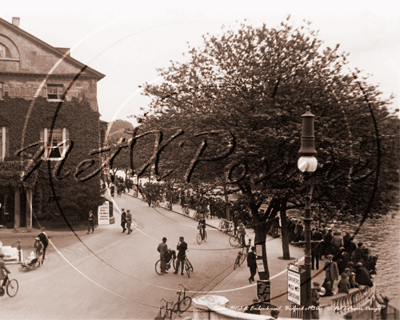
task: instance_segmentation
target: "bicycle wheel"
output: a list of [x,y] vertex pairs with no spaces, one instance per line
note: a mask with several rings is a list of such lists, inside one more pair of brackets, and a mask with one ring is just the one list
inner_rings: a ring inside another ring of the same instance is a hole
[[242,253],[239,258],[239,266],[241,266],[245,260],[246,259],[246,255],[243,253]]
[[206,242],[207,238],[207,233],[204,229],[204,237],[203,241]]
[[8,295],[11,297],[13,297],[17,294],[19,287],[18,281],[15,279],[13,279],[8,281],[6,290]]
[[190,267],[187,261],[185,263],[185,268],[188,278],[190,278],[190,274],[191,270],[190,272]]
[[239,256],[237,256],[234,263],[233,268],[233,270],[237,270],[236,269],[239,265],[238,266],[239,260]]
[[158,260],[155,265],[155,269],[156,273],[160,275],[162,274],[161,269],[161,260]]
[[234,247],[238,247],[240,243],[239,238],[233,235],[231,235],[229,239],[229,241],[230,245]]
[[186,296],[181,302],[180,300],[178,307],[180,312],[182,313],[188,310],[191,305],[192,301],[191,297]]
[[202,242],[202,238],[200,233],[198,233],[196,237],[197,243],[200,245]]
[[167,319],[175,319],[179,311],[179,303],[177,303],[179,302],[175,303],[173,307],[170,311],[170,318]]
[[186,261],[187,265],[188,263],[189,268],[192,273],[194,272],[194,269],[191,263],[187,258]]

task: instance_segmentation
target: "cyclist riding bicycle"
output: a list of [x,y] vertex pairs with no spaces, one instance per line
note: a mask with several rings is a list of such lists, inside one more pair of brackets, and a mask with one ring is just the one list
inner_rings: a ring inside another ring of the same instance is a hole
[[198,228],[202,238],[203,241],[204,239],[205,230],[206,226],[206,223],[204,215],[201,215],[198,224],[197,228]]
[[5,255],[2,253],[0,253],[0,291],[3,291],[4,293],[3,285],[4,287],[7,278],[7,274],[11,273],[6,266],[4,261],[3,258]]

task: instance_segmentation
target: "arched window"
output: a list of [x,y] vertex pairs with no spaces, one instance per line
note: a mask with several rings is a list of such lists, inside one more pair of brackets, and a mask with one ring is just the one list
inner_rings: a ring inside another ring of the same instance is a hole
[[10,52],[6,46],[1,43],[0,44],[0,58],[4,58],[12,56],[10,54]]

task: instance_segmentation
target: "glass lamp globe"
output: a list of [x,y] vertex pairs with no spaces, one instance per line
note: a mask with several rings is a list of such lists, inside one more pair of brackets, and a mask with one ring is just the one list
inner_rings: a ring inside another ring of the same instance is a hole
[[298,167],[301,172],[314,172],[317,168],[317,163],[318,165],[317,159],[313,156],[303,156],[299,158],[298,163]]

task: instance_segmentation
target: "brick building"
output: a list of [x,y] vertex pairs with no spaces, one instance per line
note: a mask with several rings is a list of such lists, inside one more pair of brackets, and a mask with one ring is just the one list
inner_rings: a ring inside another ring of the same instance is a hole
[[[0,204],[0,225],[15,229],[24,228],[31,229],[35,219],[55,219],[60,218],[81,219],[88,208],[92,208],[101,201],[99,175],[82,183],[74,174],[82,161],[86,159],[92,159],[99,163],[100,155],[89,156],[89,152],[101,146],[105,123],[100,120],[97,101],[97,82],[103,78],[103,74],[85,65],[71,57],[69,49],[53,47],[18,27],[20,23],[19,18],[13,18],[12,24],[0,18]],[[63,162],[62,169],[55,179],[51,173]],[[33,173],[27,178],[30,169]]]

